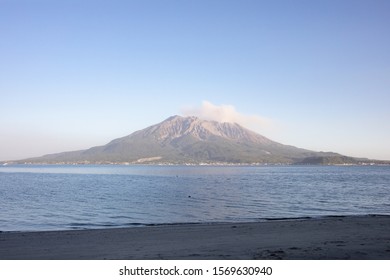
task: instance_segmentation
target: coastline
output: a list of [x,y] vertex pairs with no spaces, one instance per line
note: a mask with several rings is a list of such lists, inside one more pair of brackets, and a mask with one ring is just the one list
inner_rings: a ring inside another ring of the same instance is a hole
[[208,259],[214,260],[233,259],[280,259],[317,260],[336,259],[390,260],[390,216],[370,215],[368,216],[332,216],[310,219],[305,218],[297,219],[271,219],[266,221],[237,223],[181,224],[158,225],[143,227],[81,230],[30,232],[0,232],[0,260],[101,260],[105,259],[140,260],[152,260],[163,259],[184,260],[191,259],[195,260]]
[[112,165],[123,166],[231,166],[235,167],[244,166],[390,166],[390,160],[377,160],[363,159],[354,163],[305,163],[283,162],[244,162],[240,163],[226,162],[141,162],[137,161],[133,162],[120,162],[102,161],[92,162],[88,161],[66,162],[67,161],[59,162],[39,162],[19,160],[6,160],[0,161],[0,166],[8,167],[11,166],[57,166],[61,165],[68,166],[108,166]]

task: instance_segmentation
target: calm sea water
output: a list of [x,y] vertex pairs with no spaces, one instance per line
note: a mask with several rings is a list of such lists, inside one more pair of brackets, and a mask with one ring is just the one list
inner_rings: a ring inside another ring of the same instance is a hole
[[390,214],[390,167],[382,166],[303,166],[221,167],[199,166],[195,167],[183,166],[20,166],[0,166],[0,231],[23,231],[98,228],[132,226],[167,223],[220,222],[237,221],[254,221],[267,218],[277,218],[314,217],[334,215]]

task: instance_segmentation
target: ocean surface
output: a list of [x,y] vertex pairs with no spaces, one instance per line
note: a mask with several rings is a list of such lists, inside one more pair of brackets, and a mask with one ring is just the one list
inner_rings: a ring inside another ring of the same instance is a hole
[[172,223],[227,222],[257,221],[272,218],[319,217],[333,215],[343,215],[390,214],[390,166],[249,166],[245,167],[221,166],[115,166],[109,165],[83,166],[14,165],[16,166],[0,166],[0,231],[30,231],[99,228],[137,226]]

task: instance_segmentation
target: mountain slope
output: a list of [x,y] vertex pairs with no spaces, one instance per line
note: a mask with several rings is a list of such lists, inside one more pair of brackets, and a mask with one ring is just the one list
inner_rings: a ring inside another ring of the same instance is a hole
[[42,157],[25,160],[22,162],[43,163],[78,163],[82,162],[91,163],[173,163],[177,164],[184,163],[268,163],[274,164],[279,163],[283,164],[298,163],[319,164],[336,162],[337,163],[356,163],[355,159],[332,153],[320,153],[285,145],[278,143],[236,124],[202,120],[195,117],[189,117],[173,116],[160,123],[135,132],[127,136],[116,139],[103,146],[94,147],[86,150],[47,155]]

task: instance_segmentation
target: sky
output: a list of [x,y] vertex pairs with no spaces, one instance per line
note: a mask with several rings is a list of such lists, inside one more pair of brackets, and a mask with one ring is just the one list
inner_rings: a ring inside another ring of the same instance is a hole
[[239,123],[275,141],[317,151],[331,151],[351,156],[390,160],[390,1],[384,0],[298,0],[294,1],[284,0],[192,0],[112,0],[108,1],[90,0],[0,0],[0,160],[15,160],[52,153],[82,149],[105,144],[114,139],[162,121],[173,115],[196,115],[203,118]]

